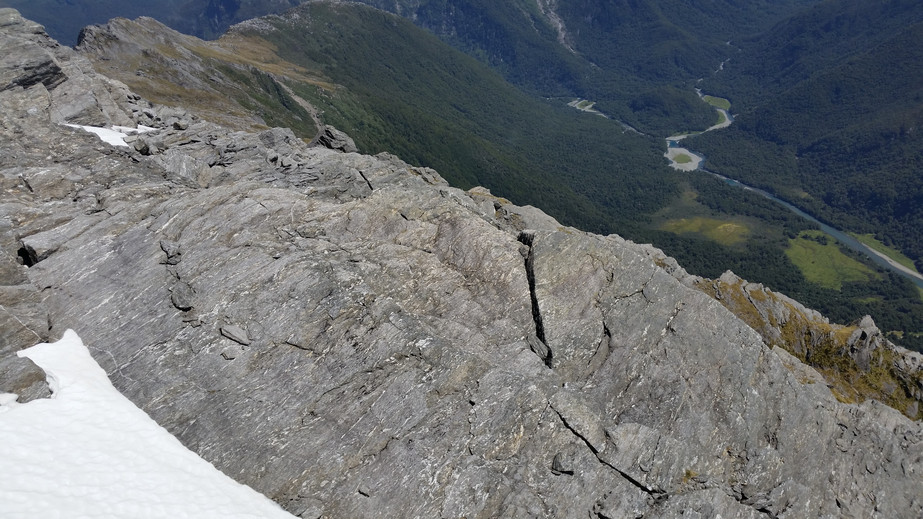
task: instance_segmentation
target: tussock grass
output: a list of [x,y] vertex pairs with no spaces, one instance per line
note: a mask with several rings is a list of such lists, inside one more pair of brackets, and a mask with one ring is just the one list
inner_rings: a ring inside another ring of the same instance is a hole
[[[730,284],[715,280],[702,279],[695,287],[714,298],[720,292],[719,302],[762,335],[768,345],[781,347],[806,364],[815,368],[825,381],[836,399],[844,403],[857,403],[869,399],[876,399],[914,419],[923,418],[923,409],[913,395],[923,381],[923,374],[907,373],[901,366],[899,352],[886,345],[872,350],[868,369],[862,369],[849,354],[848,340],[857,328],[825,322],[811,318],[786,301],[778,299],[774,293],[761,290],[746,290],[742,282]],[[765,312],[767,301],[787,307],[786,318],[778,322],[771,312]],[[803,378],[800,383],[814,383],[811,379]]]

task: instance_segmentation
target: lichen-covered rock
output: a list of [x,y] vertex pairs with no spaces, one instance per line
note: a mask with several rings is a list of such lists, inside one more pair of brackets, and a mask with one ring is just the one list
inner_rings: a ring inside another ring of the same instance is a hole
[[[235,132],[201,121],[175,125],[133,96],[112,97],[120,113],[158,125],[144,136],[150,156],[132,147],[113,147],[57,124],[59,99],[40,84],[0,91],[0,179],[4,192],[0,218],[4,278],[0,356],[71,329],[77,330],[118,389],[208,461],[303,517],[840,517],[918,517],[923,513],[922,426],[878,402],[841,404],[800,360],[767,345],[763,338],[650,248],[555,225],[532,210],[519,212],[484,192],[452,189],[432,170],[415,168],[390,155],[368,156],[309,147],[286,130]],[[32,375],[0,363],[0,392],[23,387]],[[105,119],[107,107],[99,104],[87,117]]]

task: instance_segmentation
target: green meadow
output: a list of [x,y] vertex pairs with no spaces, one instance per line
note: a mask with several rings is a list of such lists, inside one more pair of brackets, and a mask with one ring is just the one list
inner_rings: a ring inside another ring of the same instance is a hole
[[832,238],[820,231],[801,231],[797,238],[791,239],[788,247],[785,252],[789,259],[799,268],[806,279],[823,287],[838,290],[847,282],[868,282],[877,276],[872,269],[860,262],[846,255],[841,251],[837,242]]

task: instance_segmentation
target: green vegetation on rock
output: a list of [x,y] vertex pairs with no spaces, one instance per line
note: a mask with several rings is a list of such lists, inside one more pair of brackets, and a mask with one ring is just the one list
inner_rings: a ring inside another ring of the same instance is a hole
[[[763,287],[745,284],[741,279],[702,280],[696,287],[713,297],[761,334],[769,345],[782,348],[820,373],[836,398],[842,402],[855,403],[871,399],[880,401],[915,419],[923,418],[923,408],[920,404],[919,386],[923,381],[919,373],[909,369],[903,362],[899,351],[884,343],[881,336],[864,338],[857,324],[846,326],[829,323]],[[854,352],[861,348],[867,349],[867,362]],[[813,377],[807,376],[802,383],[814,383]],[[869,345],[861,344],[861,340],[870,340]]]

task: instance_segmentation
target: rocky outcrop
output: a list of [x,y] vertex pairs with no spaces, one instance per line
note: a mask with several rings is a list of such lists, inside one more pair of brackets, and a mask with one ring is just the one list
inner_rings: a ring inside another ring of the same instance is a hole
[[41,86],[52,101],[51,116],[54,121],[101,126],[109,124],[128,124],[132,121],[114,104],[113,99],[123,97],[129,92],[123,84],[92,73],[92,67],[86,59],[78,56],[69,49],[49,41],[41,26],[30,21],[24,21],[14,9],[0,9],[0,25],[3,29],[2,40],[3,55],[0,59],[0,90],[18,90]]
[[728,271],[717,280],[697,278],[677,269],[679,279],[713,297],[758,332],[769,345],[782,348],[819,371],[838,399],[847,402],[859,402],[869,399],[875,399],[899,410],[915,420],[923,417],[923,355],[898,347],[886,339],[869,315],[848,326],[832,323],[820,314],[783,295],[772,291],[760,284],[749,283]]
[[327,124],[318,138],[318,142],[322,145],[330,149],[336,150],[349,153],[358,152],[355,142],[345,133]]
[[[618,236],[599,236],[564,227],[534,208],[518,208],[480,188],[467,193],[449,186],[432,170],[411,166],[390,155],[369,156],[310,147],[285,129],[237,133],[187,115],[188,126],[148,117],[157,130],[127,138],[129,146],[112,148],[91,134],[58,125],[60,99],[40,81],[0,91],[0,180],[4,194],[0,210],[0,242],[3,254],[2,360],[21,348],[76,329],[117,388],[206,460],[302,517],[670,517],[918,517],[923,511],[921,470],[922,426],[874,400],[852,405],[837,401],[813,369],[765,340],[710,296],[682,282],[681,268]],[[0,366],[0,391],[41,392],[29,367],[15,361]],[[23,21],[0,29],[50,52],[68,55]],[[144,102],[129,94],[110,97],[120,116],[141,121]],[[106,80],[61,66],[67,83]],[[105,118],[108,102],[98,104],[96,117]]]

